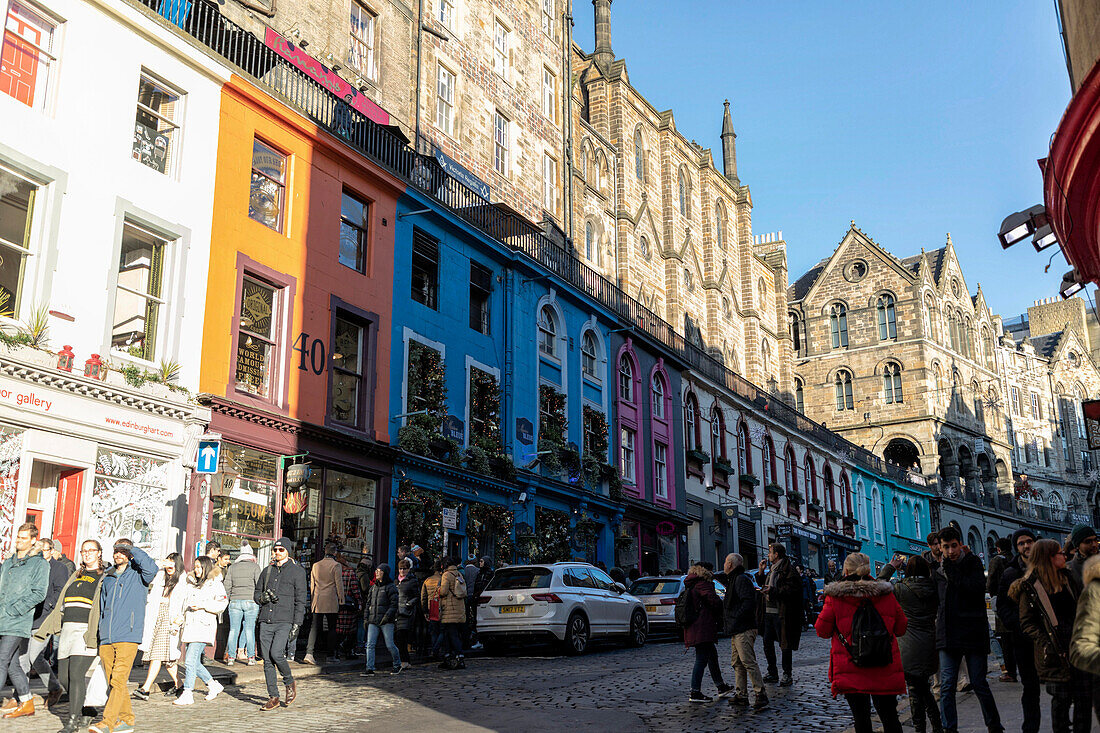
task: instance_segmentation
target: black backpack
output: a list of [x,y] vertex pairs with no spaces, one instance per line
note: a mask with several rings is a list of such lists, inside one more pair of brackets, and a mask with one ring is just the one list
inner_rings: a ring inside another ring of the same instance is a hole
[[888,666],[892,660],[893,639],[881,616],[870,599],[864,599],[853,615],[850,642],[838,630],[837,635],[856,666],[873,668]]
[[690,589],[686,589],[676,598],[675,609],[675,622],[679,628],[685,629],[691,626],[697,618],[698,612],[690,596]]

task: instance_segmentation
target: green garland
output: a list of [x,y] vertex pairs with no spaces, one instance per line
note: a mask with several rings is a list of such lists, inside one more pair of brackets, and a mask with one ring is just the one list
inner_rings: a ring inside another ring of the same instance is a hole
[[568,515],[564,512],[537,506],[536,511],[535,532],[526,541],[529,557],[532,562],[546,563],[569,560],[572,555],[569,542],[571,529]]
[[607,419],[603,412],[585,404],[583,408],[583,418],[587,433],[593,436],[591,446],[585,445],[585,457],[591,456],[602,462],[606,462],[606,458],[609,444],[609,427]]
[[489,551],[479,545],[475,548],[473,543],[480,540],[482,534],[486,533],[491,538],[490,544],[495,545],[495,550],[492,554],[497,565],[502,561],[511,563],[515,558],[515,548],[512,542],[513,515],[509,508],[504,506],[479,503],[471,503],[467,511],[467,536],[470,543],[470,551],[480,556],[489,555]]
[[397,545],[407,545],[418,544],[427,549],[432,558],[439,558],[444,551],[443,544],[442,510],[445,506],[449,508],[460,508],[461,504],[453,501],[444,501],[442,496],[437,492],[424,490],[415,486],[406,479],[399,485],[397,516]]
[[457,466],[461,460],[458,442],[442,436],[442,424],[447,410],[446,403],[447,393],[444,364],[440,352],[415,341],[410,341],[407,393],[410,397],[409,404],[419,403],[426,412],[408,417],[405,425],[399,429],[397,438],[399,447],[408,452],[441,460],[445,459]]
[[471,444],[465,453],[466,467],[475,472],[496,477],[509,482],[514,481],[516,472],[514,463],[504,449],[500,425],[500,410],[501,392],[496,379],[491,375],[475,368],[471,373],[471,415],[476,413],[479,419],[476,423],[471,419]]

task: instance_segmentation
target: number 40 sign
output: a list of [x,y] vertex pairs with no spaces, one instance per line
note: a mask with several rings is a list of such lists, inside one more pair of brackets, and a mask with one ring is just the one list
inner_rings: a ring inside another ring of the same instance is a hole
[[311,339],[307,333],[301,332],[294,342],[293,348],[299,355],[299,370],[305,371],[309,370],[318,375],[324,372],[327,365],[325,342],[318,338]]

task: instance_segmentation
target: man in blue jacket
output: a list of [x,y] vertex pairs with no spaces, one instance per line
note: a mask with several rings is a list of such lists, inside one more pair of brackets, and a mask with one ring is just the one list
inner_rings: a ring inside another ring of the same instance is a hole
[[110,692],[103,714],[103,719],[89,727],[90,733],[133,733],[135,721],[127,685],[135,656],[143,634],[148,587],[159,570],[156,562],[128,539],[118,539],[113,548],[114,567],[105,572],[100,590],[99,655],[110,686]]
[[45,599],[49,574],[49,564],[35,549],[38,527],[29,521],[18,528],[15,540],[16,553],[0,564],[0,689],[9,678],[15,690],[17,704],[3,714],[4,719],[33,715],[35,711],[28,678],[19,662],[20,651],[31,635],[35,607]]

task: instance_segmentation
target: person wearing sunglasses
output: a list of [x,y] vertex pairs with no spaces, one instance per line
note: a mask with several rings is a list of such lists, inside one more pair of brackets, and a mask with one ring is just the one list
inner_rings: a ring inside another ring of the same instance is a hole
[[1066,568],[1066,554],[1055,540],[1042,539],[1035,542],[1029,556],[1027,573],[1012,585],[1009,593],[1019,602],[1021,630],[1034,641],[1034,656],[1037,673],[1051,697],[1050,710],[1053,731],[1088,730],[1091,722],[1091,680],[1089,674],[1078,669],[1069,663],[1070,645],[1081,587],[1073,573]]
[[[287,645],[296,638],[305,613],[308,578],[304,569],[291,558],[293,543],[288,537],[277,539],[272,550],[273,562],[263,570],[256,584],[254,599],[259,606],[259,648],[264,661],[265,680],[269,697],[260,709],[265,712],[275,710],[282,704],[289,706],[296,697],[296,687],[286,655]],[[280,701],[276,672],[282,676],[286,691],[285,701]]]

